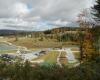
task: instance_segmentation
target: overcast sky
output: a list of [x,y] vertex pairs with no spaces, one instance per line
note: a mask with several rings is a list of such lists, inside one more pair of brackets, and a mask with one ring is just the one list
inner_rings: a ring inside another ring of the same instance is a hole
[[93,7],[94,0],[0,0],[0,29],[12,29],[29,30],[41,30],[50,29],[58,26],[73,25],[72,22],[74,23],[76,21],[77,17],[77,16],[83,9],[90,8],[92,5]]

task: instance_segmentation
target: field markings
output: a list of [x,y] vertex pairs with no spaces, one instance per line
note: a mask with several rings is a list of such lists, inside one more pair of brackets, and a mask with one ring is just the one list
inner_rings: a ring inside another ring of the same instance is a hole
[[51,51],[58,51],[60,53],[57,59],[57,65],[58,63],[61,67],[63,65],[60,63],[60,59],[59,59],[61,55],[62,52],[66,52],[66,60],[68,60],[68,63],[74,63],[78,61],[75,57],[76,56],[72,53],[75,52],[80,52],[78,51],[72,51],[71,48],[64,48],[66,49],[53,50]]
[[59,54],[57,58],[57,64],[61,67],[62,67],[62,63],[61,65],[60,60],[61,52],[63,51],[59,51]]

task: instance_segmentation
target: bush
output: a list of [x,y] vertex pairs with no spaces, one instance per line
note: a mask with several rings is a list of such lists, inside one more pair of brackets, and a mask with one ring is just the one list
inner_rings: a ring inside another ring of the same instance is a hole
[[25,63],[21,63],[17,62],[18,63],[11,64],[3,63],[5,62],[0,63],[0,78],[10,80],[100,80],[100,57],[97,58],[93,61],[85,62],[79,66],[77,67],[72,68],[68,68],[67,66],[62,67],[62,68],[57,65],[43,66],[45,65],[38,66],[40,65],[34,66],[32,66],[27,60]]

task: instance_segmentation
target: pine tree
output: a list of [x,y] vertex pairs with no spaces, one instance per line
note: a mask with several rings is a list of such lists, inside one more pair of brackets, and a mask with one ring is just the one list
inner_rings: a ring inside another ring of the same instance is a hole
[[[96,49],[96,53],[99,54],[100,52],[100,25],[96,26],[93,28],[93,29],[94,43]],[[99,23],[100,23],[100,0],[96,0],[96,3],[93,8],[93,14],[95,17],[96,22]]]
[[[93,10],[94,8],[94,16],[100,19],[100,0],[96,0],[96,3],[98,4],[94,5]],[[96,12],[95,13],[95,11],[96,11]]]
[[[93,42],[94,41],[93,34],[91,30],[92,30],[93,24],[91,19],[92,18],[88,16],[91,15],[89,13],[87,8],[86,10],[82,10],[84,11],[79,15],[80,26],[81,27],[79,28],[84,30],[84,33],[82,37],[81,35],[79,41],[80,39],[80,51],[82,61],[84,57],[85,60],[90,59],[94,59],[95,57],[96,56],[94,47]],[[86,19],[87,17],[89,20],[89,21]],[[82,30],[80,30],[81,32],[82,34]]]

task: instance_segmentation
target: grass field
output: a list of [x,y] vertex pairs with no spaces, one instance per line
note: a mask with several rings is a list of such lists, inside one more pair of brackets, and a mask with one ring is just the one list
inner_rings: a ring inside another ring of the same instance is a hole
[[[39,40],[39,38],[28,38],[22,37],[24,38],[19,37],[18,41],[15,41],[15,38],[3,38],[5,39],[1,41],[4,41],[5,40],[9,42],[18,46],[20,46],[28,48],[28,49],[33,51],[40,50],[43,48],[57,48],[66,47],[64,48],[68,47],[68,48],[72,46],[72,47],[76,45],[74,44],[78,44],[74,42],[58,42],[57,40],[51,39],[45,39],[42,41]],[[59,52],[57,51],[53,51],[49,52],[49,53],[42,56],[40,56],[36,59],[32,60],[34,61],[38,60],[42,60],[47,63],[57,63],[57,58],[59,54]],[[66,64],[67,62],[66,53],[64,52],[63,51],[60,57],[62,57],[60,60],[61,64],[67,65]],[[3,53],[14,53],[17,51],[1,51],[0,53],[2,54]],[[76,58],[79,58],[80,55],[78,55],[80,54],[75,52],[74,54]],[[74,51],[78,51],[78,49],[77,48],[73,48],[70,50]]]
[[27,47],[28,49],[39,48],[49,48],[62,47],[63,46],[64,47],[68,47],[70,45],[75,45],[78,43],[74,42],[58,42],[57,40],[53,39],[45,39],[42,41],[39,40],[39,38],[19,38],[18,41],[14,41],[16,40],[13,38],[8,39],[10,38],[6,39],[7,41],[19,46]]
[[74,55],[77,60],[78,58],[79,60],[80,56],[79,48],[71,48],[71,50],[72,50]]
[[6,54],[12,53],[16,53],[17,50],[2,50],[4,51],[0,51],[0,54],[5,54],[8,53]]
[[77,48],[71,48],[72,51],[79,51],[79,49]]
[[79,59],[80,57],[80,52],[73,52],[73,54],[74,54],[76,59]]
[[35,61],[40,60],[44,60],[44,62],[49,63],[57,63],[57,58],[59,54],[60,53],[56,51],[52,51],[42,56],[38,57],[39,58],[32,60]]

